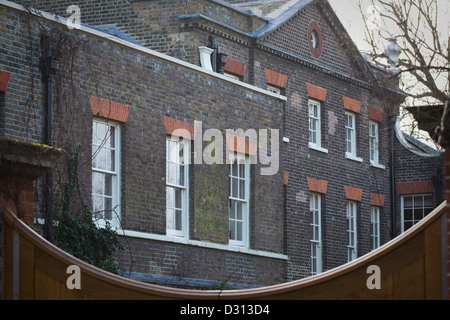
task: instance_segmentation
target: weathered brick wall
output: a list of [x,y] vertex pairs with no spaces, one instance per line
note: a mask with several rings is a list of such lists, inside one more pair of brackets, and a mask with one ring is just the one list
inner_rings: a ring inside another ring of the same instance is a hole
[[[62,55],[59,72],[55,78],[64,82],[55,81],[55,145],[69,151],[79,150],[79,174],[80,204],[90,205],[92,121],[93,117],[89,99],[92,95],[118,103],[130,106],[127,122],[122,125],[122,213],[124,229],[162,235],[166,233],[165,198],[165,146],[166,132],[163,120],[165,116],[193,124],[195,120],[203,121],[203,129],[216,128],[225,133],[225,129],[282,129],[283,102],[277,99],[172,62],[157,58],[149,54],[99,39],[79,37],[76,31],[70,32],[63,26],[57,28],[65,32],[70,42],[79,49],[75,55]],[[125,241],[128,250],[118,257],[121,267],[127,271],[149,270],[149,266],[165,275],[181,274],[185,276],[221,280],[231,277],[233,281],[254,284],[274,284],[284,279],[284,260],[248,255],[225,250],[205,249],[189,246],[149,240],[131,238]],[[229,169],[227,165],[209,166],[191,166],[191,238],[222,244],[228,240],[228,221]],[[282,170],[275,175],[266,177],[260,176],[260,164],[252,165],[251,188],[251,211],[250,248],[270,252],[283,253]],[[25,36],[28,24],[16,22],[23,21],[25,14],[2,7],[2,17],[7,16],[7,21],[2,20],[1,37],[7,39],[11,28],[5,26],[14,26],[15,36],[6,53],[6,61],[17,55],[15,48],[26,50],[30,48],[30,40]],[[31,82],[41,83],[40,72],[29,75],[21,65],[25,88]],[[65,173],[67,157],[55,171],[55,177]],[[37,47],[38,27],[32,23],[32,41]],[[34,68],[37,72],[38,50],[33,50]],[[16,102],[15,96],[6,95],[8,106]],[[16,70],[11,69],[13,87],[18,75]],[[210,197],[208,202],[208,206],[204,206],[205,197]],[[268,196],[266,190],[273,190]],[[45,25],[49,25],[44,20],[40,20]],[[262,268],[269,265],[274,268]]]
[[[199,64],[198,45],[207,45],[207,41],[201,43],[193,35],[189,21],[179,20],[180,16],[200,14],[242,31],[250,33],[265,24],[265,20],[250,15],[218,2],[206,0],[194,1],[187,0],[153,1],[133,1],[129,2],[124,0],[107,1],[103,0],[84,0],[74,3],[79,7],[81,15],[81,22],[87,24],[95,26],[116,25],[125,33],[130,35],[145,46],[155,50],[195,64]],[[67,9],[70,5],[74,5],[73,1],[68,0],[58,1],[45,1],[23,0],[19,2],[28,6],[56,14],[65,17],[70,17],[72,13],[68,13]]]
[[[42,109],[43,101],[43,85],[39,78],[40,74],[38,56],[34,54],[39,48],[39,36],[36,32],[36,22],[30,21],[27,15],[18,16],[2,7],[0,9],[0,22],[3,28],[2,37],[2,43],[0,63],[0,70],[8,72],[12,74],[8,83],[7,94],[3,94],[0,98],[4,102],[0,102],[2,109],[0,114],[1,120],[0,134],[6,137],[19,139],[32,142],[42,142],[44,119]],[[27,39],[27,41],[20,41],[17,39]]]
[[[370,72],[360,74],[356,67],[363,62],[353,60],[355,56],[343,48],[345,44],[316,5],[309,6],[277,30],[258,42],[221,24],[248,31],[260,21],[209,1],[170,1],[162,3],[157,1],[109,2],[109,6],[100,1],[81,1],[82,22],[96,24],[116,23],[149,47],[198,65],[198,46],[208,45],[209,36],[214,36],[220,49],[230,58],[245,65],[242,81],[267,89],[267,69],[288,78],[282,92],[287,98],[286,106],[274,105],[270,99],[229,84],[192,72],[182,72],[179,67],[137,55],[133,52],[102,47],[94,61],[103,61],[100,54],[110,50],[113,58],[93,68],[105,89],[102,95],[131,106],[129,119],[123,128],[122,139],[133,143],[123,145],[123,177],[124,224],[134,230],[165,234],[164,208],[165,204],[164,190],[159,185],[165,174],[162,141],[154,138],[164,136],[162,116],[173,117],[191,124],[197,119],[203,120],[204,128],[256,128],[274,127],[283,129],[283,136],[289,138],[289,143],[283,143],[280,177],[269,179],[254,174],[251,180],[265,192],[253,192],[250,231],[252,248],[285,253],[289,256],[286,281],[308,276],[310,271],[310,225],[308,177],[329,182],[326,194],[322,196],[323,270],[331,269],[347,261],[346,186],[362,189],[362,196],[358,204],[358,257],[370,251],[370,216],[371,194],[384,195],[384,205],[381,209],[381,244],[391,239],[391,195],[390,191],[391,125],[397,111],[396,105],[376,96],[370,85],[359,80],[370,80]],[[227,179],[226,167],[194,166],[191,193],[191,237],[195,240],[207,240],[222,244],[227,242],[224,204],[228,193],[218,185],[206,186],[217,176]],[[328,153],[308,149],[308,83],[326,90],[326,96],[322,106],[322,146]],[[362,106],[356,117],[358,155],[363,163],[345,159],[345,109],[344,96],[359,101]],[[380,111],[383,117],[379,126],[380,160],[385,169],[369,166],[369,109]],[[319,57],[312,56],[308,43],[308,27],[312,21],[318,22],[323,38],[323,51]],[[68,17],[65,12],[68,2],[58,1],[58,6],[47,1],[39,6]],[[179,19],[179,15],[202,13],[220,24],[198,18]],[[174,260],[181,261],[187,246],[167,244],[177,249]],[[78,135],[89,135],[91,119],[87,116]],[[148,258],[143,258],[132,266],[146,273]],[[282,188],[281,173],[288,172],[287,187]],[[208,249],[207,258],[216,261],[218,252]],[[170,274],[161,259],[154,267]],[[418,162],[406,168],[417,173],[417,166],[430,164]],[[103,75],[121,73],[120,82]],[[138,247],[143,240],[132,239],[129,245]],[[133,175],[135,171],[151,173],[147,175]],[[190,248],[194,258],[199,248]],[[89,176],[89,168],[85,167],[85,177]],[[218,273],[222,279],[227,272]],[[145,123],[140,119],[149,116]],[[124,257],[122,263],[128,266]]]
[[[347,262],[347,244],[346,197],[344,186],[362,189],[362,198],[358,205],[358,257],[370,251],[370,197],[371,193],[384,195],[384,205],[381,209],[381,243],[390,240],[391,218],[389,178],[390,174],[390,125],[388,115],[391,105],[376,98],[368,87],[359,85],[349,80],[342,80],[322,72],[273,54],[269,51],[258,50],[254,54],[255,85],[263,87],[267,85],[266,69],[285,75],[289,78],[283,92],[288,98],[285,117],[286,137],[290,138],[284,152],[284,169],[289,172],[286,197],[286,243],[287,253],[290,257],[287,273],[288,281],[310,275],[310,227],[309,198],[310,190],[307,177],[328,181],[327,193],[322,196],[323,269],[327,270]],[[326,23],[313,5],[281,28],[278,34],[274,33],[268,37],[267,41],[271,46],[280,48],[338,71],[343,71],[350,76],[353,72],[345,52],[341,49],[333,31]],[[326,154],[308,148],[308,96],[307,83],[326,90],[326,98],[322,105],[321,117],[322,147],[328,150]],[[361,101],[361,110],[356,116],[357,155],[363,159],[362,164],[345,158],[345,119],[344,96]],[[380,163],[387,168],[381,169],[370,166],[369,155],[369,107],[383,112],[383,119],[379,126],[380,154]],[[314,60],[308,48],[300,43],[302,38],[306,43],[306,31],[311,20],[318,21],[322,29],[324,40],[324,50],[319,60]],[[299,37],[293,37],[292,28]],[[336,51],[340,60],[336,61]]]
[[[315,4],[306,7],[288,22],[264,38],[263,42],[279,49],[295,55],[303,57],[321,65],[351,75],[355,74],[350,62],[350,56],[344,49],[335,32],[328,23],[323,15],[319,11]],[[323,41],[323,48],[322,53],[319,58],[315,58],[311,55],[308,43],[308,26],[313,21],[317,22],[322,33]]]
[[[412,183],[411,189],[414,189],[414,183],[418,191],[414,190],[411,192],[420,194],[427,193],[432,193],[433,195],[434,206],[437,206],[445,200],[445,165],[444,154],[436,155],[422,156],[412,152],[403,146],[396,137],[395,142],[395,182],[400,184],[405,183]],[[397,192],[399,191],[396,186],[396,230],[398,235],[401,230],[400,224],[401,222],[401,195]],[[427,182],[431,187],[425,190],[419,186],[420,182]]]

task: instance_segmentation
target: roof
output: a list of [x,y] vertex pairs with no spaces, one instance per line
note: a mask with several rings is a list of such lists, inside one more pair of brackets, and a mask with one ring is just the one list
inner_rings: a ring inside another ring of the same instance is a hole
[[398,117],[395,126],[395,131],[397,139],[406,149],[415,154],[424,157],[436,157],[441,155],[441,152],[424,143],[402,131],[400,127],[400,121]]
[[269,18],[275,18],[286,12],[291,6],[298,2],[298,0],[262,0],[258,1],[253,1],[233,4],[242,9],[246,10],[251,11],[255,14],[263,16]]
[[308,5],[315,1],[313,0],[261,0],[257,1],[253,1],[233,4],[234,6],[240,8],[241,10],[261,16],[265,18],[269,21],[265,26],[257,30],[253,35],[255,38],[259,38],[267,34],[276,29],[283,24]]

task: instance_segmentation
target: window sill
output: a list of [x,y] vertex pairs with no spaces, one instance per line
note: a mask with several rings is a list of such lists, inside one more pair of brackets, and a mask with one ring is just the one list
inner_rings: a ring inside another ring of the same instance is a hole
[[184,238],[167,235],[161,235],[135,231],[127,230],[118,231],[119,236],[120,235],[151,240],[189,245],[206,248],[226,251],[246,254],[270,258],[283,260],[287,260],[288,256],[281,254],[272,252],[249,249],[250,248],[228,245],[220,244],[211,242],[192,240]]
[[385,167],[385,166],[378,163],[376,163],[372,161],[370,161],[370,166],[381,169],[383,169],[384,171]]
[[310,142],[308,145],[309,149],[315,150],[320,152],[328,154],[328,150],[321,147],[315,144]]
[[356,157],[355,155],[348,153],[346,153],[345,156],[345,158],[350,160],[362,163],[363,161],[363,159],[359,157]]

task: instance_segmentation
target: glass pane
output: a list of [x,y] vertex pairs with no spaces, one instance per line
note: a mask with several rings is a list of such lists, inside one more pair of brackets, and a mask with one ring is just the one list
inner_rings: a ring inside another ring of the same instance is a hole
[[179,165],[178,168],[178,179],[177,184],[181,186],[185,186],[185,165]]
[[238,175],[238,172],[237,159],[233,159],[231,164],[232,170],[231,175],[235,177],[239,176]]
[[428,215],[431,211],[432,212],[433,209],[431,208],[424,208],[424,216]]
[[318,241],[319,241],[319,228],[317,224],[313,229],[314,229],[314,236],[313,240]]
[[316,139],[313,131],[310,130],[309,133],[309,142],[316,143]]
[[109,129],[109,134],[110,132],[108,139],[109,139],[109,143],[106,145],[109,146],[112,148],[115,148],[115,128],[110,126]]
[[243,179],[239,180],[239,198],[244,200],[245,198],[245,180],[241,180]]
[[175,191],[175,208],[180,209],[182,209],[182,190],[178,188],[176,188]]
[[234,200],[230,200],[230,204],[229,211],[230,219],[236,219],[236,211],[235,202]]
[[[317,257],[317,249],[316,244],[313,243],[311,246],[311,256],[313,257]],[[315,261],[315,259],[312,260]]]
[[415,197],[414,198],[414,207],[417,208],[422,208],[423,206],[423,196],[417,196]]
[[405,209],[404,212],[404,221],[409,221],[413,220],[413,210],[411,209]]
[[94,146],[92,148],[92,166],[93,168],[97,168],[98,164],[97,163],[97,157],[98,147]]
[[243,223],[241,222],[237,222],[236,225],[236,240],[241,241],[243,240]]
[[184,163],[184,145],[181,143],[179,143],[178,161],[180,163]]
[[174,188],[170,187],[167,187],[166,190],[166,206],[170,208],[174,208],[175,206],[174,197],[175,199],[174,192]]
[[169,162],[168,164],[167,162],[167,167],[168,173],[167,182],[170,184],[176,184],[177,180],[177,165],[174,163]]
[[403,204],[404,208],[412,208],[413,202],[412,197],[408,197],[410,196],[406,197],[403,197]]
[[346,142],[346,152],[352,153],[352,148],[351,135],[348,130],[347,133],[347,137],[348,135]]
[[108,170],[111,171],[115,171],[115,151],[113,150],[108,150]]
[[93,208],[94,212],[99,212],[103,211],[103,197],[94,195],[93,198]]
[[237,198],[238,196],[238,179],[234,178],[231,179],[232,183],[232,197]]
[[175,226],[174,215],[174,210],[169,208],[167,210],[167,228],[173,230]]
[[413,224],[412,222],[405,222],[404,225],[404,229],[405,231],[409,229]]
[[244,178],[245,178],[245,164],[244,160],[240,160],[239,167],[239,177]]
[[239,220],[243,220],[243,210],[244,206],[241,201],[236,201],[236,219]]
[[424,206],[427,207],[433,207],[433,197],[431,196],[424,196]]
[[92,192],[95,194],[102,195],[103,193],[104,179],[104,175],[101,173],[93,172],[92,175]]
[[235,225],[234,221],[230,221],[229,224],[230,239],[235,240],[236,238],[236,234]]
[[97,145],[101,145],[103,142],[105,138],[106,134],[106,127],[104,124],[100,123],[96,123],[95,141],[95,142]]
[[95,167],[102,170],[106,170],[107,169],[106,164],[106,150],[103,148],[99,150],[96,155],[97,159],[96,163],[97,165],[97,167]]
[[177,150],[177,145],[174,141],[168,140],[167,148],[168,147],[167,153],[168,151],[167,157],[169,158],[166,160],[170,161],[175,162],[177,158],[176,154]]
[[104,219],[111,220],[112,220],[112,198],[105,198],[105,204]]
[[316,118],[317,116],[317,107],[314,105],[310,105],[309,108],[309,116],[313,118]]
[[104,190],[104,194],[108,196],[112,196],[112,175],[110,174],[106,174],[104,175],[105,185]]
[[175,213],[175,230],[181,231],[182,229],[182,211],[180,210],[176,210]]

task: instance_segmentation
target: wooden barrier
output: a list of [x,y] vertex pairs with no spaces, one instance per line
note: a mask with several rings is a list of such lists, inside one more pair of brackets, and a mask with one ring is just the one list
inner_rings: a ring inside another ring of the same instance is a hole
[[[64,252],[41,237],[20,220],[11,210],[5,208],[2,213],[4,228],[4,258],[3,299],[152,299],[180,299],[199,300],[234,299],[238,300],[251,299],[394,299],[442,299],[445,288],[446,271],[443,263],[447,245],[443,241],[443,223],[447,203],[443,203],[419,223],[404,233],[378,249],[349,263],[315,276],[292,282],[268,287],[244,290],[216,291],[185,290],[152,285],[132,280],[111,274],[83,262]],[[70,265],[80,266],[80,289],[68,289],[66,283],[71,274],[66,271]],[[368,272],[368,266],[379,266],[380,275],[380,289],[369,289],[367,283],[371,281],[372,274]]]

